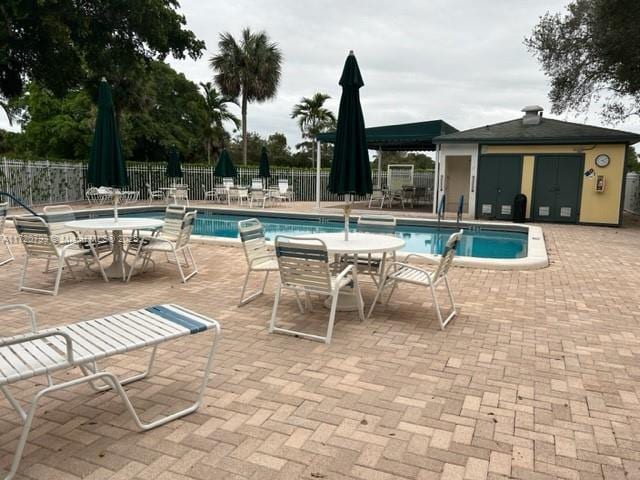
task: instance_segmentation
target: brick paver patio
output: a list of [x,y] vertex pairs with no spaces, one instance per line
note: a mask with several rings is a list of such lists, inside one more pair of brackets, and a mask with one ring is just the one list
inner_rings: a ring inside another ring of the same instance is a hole
[[[58,297],[16,292],[22,257],[21,246],[14,246],[18,261],[0,268],[0,303],[26,303],[36,309],[43,327],[166,302],[179,303],[220,320],[224,331],[204,405],[197,413],[145,434],[137,432],[119,399],[110,392],[96,395],[87,387],[58,393],[42,402],[20,470],[19,478],[40,479],[365,479],[497,479],[501,478],[640,479],[640,254],[640,224],[633,218],[622,229],[581,226],[543,226],[552,266],[538,271],[508,272],[455,268],[450,275],[461,313],[442,333],[424,292],[411,287],[399,291],[388,308],[379,308],[371,320],[361,324],[352,313],[339,313],[331,346],[266,332],[273,297],[273,282],[265,296],[242,308],[235,307],[246,265],[240,249],[197,244],[193,249],[202,271],[186,285],[180,284],[174,268],[166,264],[125,284],[114,281],[104,285],[97,277],[65,278]],[[162,348],[154,377],[127,387],[135,404],[146,412],[145,419],[194,397],[195,374],[206,351],[205,337],[194,336]],[[0,403],[0,467],[7,468],[20,431],[14,410]],[[318,301],[312,315],[300,316],[293,298],[286,296],[281,310],[284,317],[320,327],[328,314]],[[107,363],[116,374],[143,368],[146,356],[138,352]],[[3,319],[3,334],[15,332],[24,322],[15,317]],[[371,302],[375,288],[368,282],[364,288],[365,301]],[[28,399],[32,385],[16,392],[21,399]]]

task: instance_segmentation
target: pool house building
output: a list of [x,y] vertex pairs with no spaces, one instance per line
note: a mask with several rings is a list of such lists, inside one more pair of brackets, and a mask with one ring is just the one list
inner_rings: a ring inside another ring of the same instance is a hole
[[523,109],[524,115],[516,119],[438,136],[432,140],[437,145],[436,186],[434,193],[434,211],[445,194],[447,211],[457,211],[460,196],[464,196],[464,214],[477,219],[514,220],[514,199],[519,193],[527,197],[525,217],[533,221],[613,225],[621,225],[624,192],[625,158],[628,146],[640,141],[640,134],[564,121],[543,117],[541,106],[530,106]]

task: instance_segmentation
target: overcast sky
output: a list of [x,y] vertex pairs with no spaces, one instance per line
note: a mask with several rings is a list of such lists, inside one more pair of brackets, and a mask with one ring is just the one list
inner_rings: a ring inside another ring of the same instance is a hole
[[[213,79],[207,60],[216,53],[219,33],[227,31],[238,37],[242,27],[266,31],[271,39],[279,44],[284,56],[281,84],[275,99],[261,104],[250,104],[248,110],[248,129],[266,136],[274,132],[285,132],[291,146],[300,141],[300,135],[296,123],[290,117],[291,107],[303,97],[319,91],[332,95],[327,106],[337,113],[340,91],[337,83],[348,51],[354,49],[365,82],[361,96],[366,125],[371,126],[436,119],[443,119],[460,130],[519,117],[523,105],[540,104],[549,116],[548,83],[537,62],[524,47],[523,40],[546,11],[562,11],[569,0],[401,0],[341,0],[304,1],[296,0],[235,0],[219,1],[181,0],[181,8],[187,19],[188,27],[206,43],[206,51],[200,60],[170,60],[171,65],[196,83]],[[562,116],[561,119],[603,125],[595,110],[587,117]],[[616,127],[640,133],[640,122],[634,120]],[[0,118],[0,127],[7,128],[6,118]]]

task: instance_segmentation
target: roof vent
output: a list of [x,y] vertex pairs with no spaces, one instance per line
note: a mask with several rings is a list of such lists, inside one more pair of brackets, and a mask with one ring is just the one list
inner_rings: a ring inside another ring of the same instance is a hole
[[537,125],[541,123],[542,115],[543,108],[538,105],[530,105],[525,107],[520,111],[525,112],[522,121],[523,125]]

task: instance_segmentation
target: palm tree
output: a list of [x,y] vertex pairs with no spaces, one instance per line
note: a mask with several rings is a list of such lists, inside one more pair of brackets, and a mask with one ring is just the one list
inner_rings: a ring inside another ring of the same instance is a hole
[[314,158],[315,143],[314,139],[316,135],[331,128],[335,128],[336,122],[335,114],[324,106],[325,101],[332,97],[323,93],[317,92],[311,98],[303,97],[300,102],[294,106],[290,117],[298,120],[298,125],[302,133],[302,137],[307,139],[311,143],[312,161],[313,166]]
[[247,106],[250,101],[263,102],[275,96],[281,75],[282,54],[277,44],[272,42],[264,31],[253,33],[247,28],[242,31],[242,37],[239,42],[229,33],[222,33],[218,43],[219,53],[210,58],[210,66],[215,72],[214,79],[223,94],[233,97],[241,97],[243,150],[243,163],[247,165]]
[[230,121],[235,125],[236,129],[240,127],[240,121],[237,116],[228,110],[228,104],[233,104],[238,105],[237,100],[233,97],[222,95],[218,90],[214,88],[210,81],[205,83],[199,83],[202,89],[207,111],[207,126],[205,138],[205,145],[207,152],[207,159],[210,164],[211,160],[211,151],[214,146],[224,147],[224,142],[228,135],[224,128],[224,121]]

